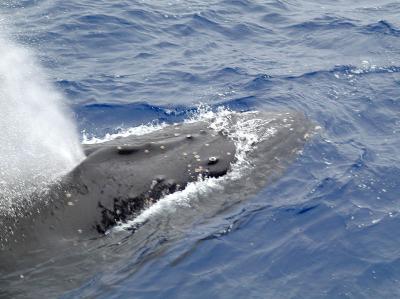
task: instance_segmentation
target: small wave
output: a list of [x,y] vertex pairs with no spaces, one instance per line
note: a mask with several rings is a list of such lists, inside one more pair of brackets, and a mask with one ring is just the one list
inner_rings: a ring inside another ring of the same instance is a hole
[[330,80],[334,77],[337,79],[351,79],[355,77],[360,76],[379,74],[400,73],[400,67],[395,65],[382,66],[378,66],[366,60],[362,60],[359,65],[337,65],[330,69],[317,70],[293,75],[276,75],[260,74],[254,75],[246,74],[246,77],[252,78],[245,83],[244,82],[245,89],[251,91],[272,87],[277,81],[284,80],[297,80],[321,78],[326,78]]
[[130,19],[133,18],[137,20],[145,21],[146,22],[153,23],[160,19],[162,16],[162,15],[154,11],[152,11],[136,8],[137,9],[132,9],[124,10],[123,14],[130,18]]
[[303,22],[296,24],[288,26],[285,28],[295,30],[296,34],[299,31],[303,31],[307,32],[321,30],[333,30],[353,28],[358,26],[352,20],[331,16],[325,16],[321,18],[316,18],[312,20]]
[[126,19],[110,15],[102,14],[91,14],[93,15],[88,15],[82,16],[78,18],[78,21],[87,24],[92,24],[111,25],[119,25],[128,26],[133,24],[127,20]]
[[267,34],[272,33],[272,30],[252,23],[246,22],[235,22],[223,20],[221,16],[216,12],[212,11],[208,11],[203,13],[197,13],[193,14],[191,19],[186,25],[194,30],[199,31],[203,31],[207,30],[219,33],[233,40],[239,40],[248,39],[258,33]]
[[239,9],[249,11],[254,11],[265,10],[265,7],[261,5],[258,5],[248,0],[233,0],[225,1],[222,1],[223,4],[239,8]]
[[329,76],[334,75],[337,79],[344,75],[346,78],[358,75],[376,74],[389,73],[396,73],[400,72],[400,67],[395,65],[383,66],[378,66],[373,64],[365,60],[360,62],[360,66],[350,65],[338,65],[331,69],[325,70],[321,70],[313,71],[294,76],[270,77],[272,78],[295,79],[320,76],[324,76],[328,75]]
[[265,15],[260,19],[264,22],[274,24],[285,24],[289,21],[288,18],[281,14],[277,13],[269,13]]
[[400,36],[400,30],[390,23],[388,21],[384,20],[379,21],[379,22],[366,25],[360,25],[357,21],[349,19],[342,18],[329,16],[324,16],[326,17],[313,19],[313,20],[300,23],[285,27],[288,29],[294,30],[295,35],[300,31],[306,32],[308,33],[313,31],[340,30],[344,30],[353,29],[359,32],[366,34],[381,34],[388,35],[396,37]]
[[365,26],[363,32],[368,34],[372,33],[376,33],[398,37],[400,36],[400,30],[395,28],[394,25],[391,24],[387,21],[383,20],[379,21],[379,22]]
[[253,79],[245,85],[245,88],[249,90],[256,90],[262,87],[264,87],[271,84],[272,82],[271,83],[272,76],[265,74],[259,74],[261,75],[257,75],[256,78]]

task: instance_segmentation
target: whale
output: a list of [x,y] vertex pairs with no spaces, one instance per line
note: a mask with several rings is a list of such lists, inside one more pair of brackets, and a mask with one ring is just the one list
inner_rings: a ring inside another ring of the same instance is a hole
[[230,173],[237,162],[240,140],[247,137],[232,134],[233,127],[239,125],[259,124],[257,128],[266,136],[261,142],[249,141],[247,151],[264,157],[262,161],[274,167],[283,161],[289,163],[304,146],[314,125],[301,113],[295,112],[277,113],[253,112],[233,114],[227,117],[227,124],[223,126],[216,126],[213,120],[202,120],[173,124],[145,135],[120,137],[103,143],[82,145],[86,158],[70,172],[51,185],[46,191],[31,195],[31,204],[18,208],[16,213],[0,215],[0,263],[3,269],[16,267],[16,263],[22,256],[27,257],[32,256],[32,260],[44,253],[47,258],[59,248],[71,247],[81,240],[91,240],[105,236],[115,227],[137,217],[144,211],[166,196],[184,190],[189,184],[197,181],[223,177]]

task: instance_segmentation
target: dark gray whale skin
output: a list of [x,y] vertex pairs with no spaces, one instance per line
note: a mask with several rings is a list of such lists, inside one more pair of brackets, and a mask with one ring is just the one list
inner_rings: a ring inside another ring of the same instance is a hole
[[32,206],[21,211],[18,216],[7,216],[0,219],[2,226],[8,228],[1,236],[0,254],[7,252],[11,255],[55,247],[57,241],[66,242],[84,238],[99,237],[118,222],[131,218],[163,196],[185,188],[187,184],[197,180],[199,176],[206,177],[218,177],[226,174],[235,158],[235,144],[221,132],[210,129],[205,121],[195,123],[177,124],[143,136],[130,136],[95,145],[83,145],[87,158],[48,192],[45,204],[43,199]]
[[[44,252],[56,252],[58,248],[68,248],[83,240],[88,240],[101,237],[118,222],[134,218],[143,210],[165,195],[184,189],[189,183],[197,180],[199,176],[208,177],[219,177],[225,175],[235,161],[235,142],[228,137],[228,131],[216,131],[210,128],[208,122],[197,122],[172,125],[160,130],[141,136],[130,136],[95,145],[83,145],[87,156],[85,160],[50,189],[45,195],[39,194],[40,200],[32,200],[33,204],[20,210],[16,216],[0,215],[0,224],[2,228],[0,235],[0,266],[6,272],[7,266],[15,269],[15,262],[23,256],[38,261],[35,256]],[[296,113],[287,114],[259,113],[248,118],[268,119],[268,126],[274,126],[278,129],[272,137],[256,145],[254,153],[258,155],[258,161],[267,164],[267,171],[285,166],[285,161],[290,162],[299,150],[303,148],[312,125],[302,114]],[[237,119],[230,119],[234,124]],[[45,254],[47,259],[52,254]]]

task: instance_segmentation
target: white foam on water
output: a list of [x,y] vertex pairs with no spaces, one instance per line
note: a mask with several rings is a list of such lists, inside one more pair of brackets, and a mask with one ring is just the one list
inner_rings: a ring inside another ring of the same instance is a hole
[[89,137],[85,131],[82,132],[82,144],[96,144],[106,142],[118,138],[125,137],[133,135],[135,136],[139,136],[147,134],[164,128],[168,125],[164,123],[158,124],[160,123],[147,123],[149,124],[138,125],[140,126],[125,129],[121,129],[119,132],[111,134],[108,133],[104,136],[100,138],[93,136]]
[[84,158],[75,125],[61,95],[52,85],[37,62],[33,53],[28,49],[13,42],[5,36],[0,36],[0,173],[0,212],[12,212],[13,207],[26,204],[30,194],[42,188],[74,167]]

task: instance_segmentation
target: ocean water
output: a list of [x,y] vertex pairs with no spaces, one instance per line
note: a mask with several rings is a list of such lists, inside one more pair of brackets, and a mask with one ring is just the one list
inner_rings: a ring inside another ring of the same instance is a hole
[[[302,152],[277,180],[251,195],[242,195],[239,188],[234,195],[242,200],[188,224],[184,217],[153,237],[139,231],[117,245],[86,252],[89,262],[83,265],[72,258],[62,268],[45,264],[18,274],[18,279],[8,284],[16,293],[0,290],[0,297],[18,293],[21,297],[100,298],[399,298],[400,292],[400,152],[400,4],[392,0],[320,1],[294,0],[179,1],[43,0],[2,0],[0,4],[0,28],[10,41],[32,52],[50,82],[71,108],[82,140],[104,139],[105,135],[137,128],[142,124],[171,123],[188,119],[199,102],[213,109],[223,106],[235,111],[301,111],[321,128],[307,144]],[[0,113],[4,114],[8,103],[3,100]],[[179,218],[172,210],[168,217]],[[215,199],[225,193],[217,190]]]

